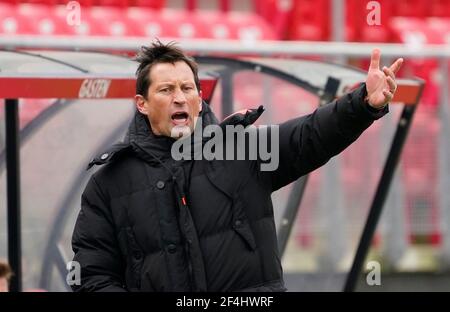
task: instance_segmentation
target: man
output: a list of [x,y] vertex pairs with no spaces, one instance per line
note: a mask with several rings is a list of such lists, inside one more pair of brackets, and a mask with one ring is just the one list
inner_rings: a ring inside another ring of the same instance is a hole
[[[285,291],[275,229],[271,193],[326,163],[329,159],[343,150],[377,119],[385,115],[396,90],[395,75],[403,60],[399,59],[389,68],[379,69],[380,51],[374,50],[366,82],[354,91],[308,115],[285,122],[279,126],[278,146],[280,158],[278,167],[271,171],[260,171],[259,160],[174,160],[171,149],[178,138],[192,132],[196,126],[203,127],[218,123],[207,104],[202,103],[196,63],[173,45],[157,42],[149,47],[143,47],[137,58],[138,63],[135,101],[137,109],[124,142],[115,145],[94,159],[90,165],[104,165],[90,179],[82,196],[82,205],[73,234],[72,244],[75,257],[81,267],[81,282],[72,286],[75,291]],[[262,111],[258,110],[234,118],[232,123],[246,126],[254,121]],[[197,117],[203,122],[200,126]]]
[[8,292],[9,290],[9,283],[12,275],[12,271],[9,265],[5,262],[0,261],[0,292]]

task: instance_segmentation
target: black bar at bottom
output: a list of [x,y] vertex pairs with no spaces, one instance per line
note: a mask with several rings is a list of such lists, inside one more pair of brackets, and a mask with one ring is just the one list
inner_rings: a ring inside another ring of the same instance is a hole
[[399,161],[404,144],[412,121],[415,110],[417,105],[413,105],[409,106],[405,106],[402,113],[385,165],[367,220],[358,247],[352,267],[343,290],[346,292],[351,292],[355,290],[357,280],[361,271],[363,263],[366,257],[379,219],[383,208],[383,205],[388,194],[389,188],[397,165]]
[[22,290],[21,251],[20,192],[20,168],[19,136],[18,99],[5,99],[6,151],[7,187],[7,211],[8,233],[8,260],[14,274],[11,280],[10,291],[15,292],[19,292]]

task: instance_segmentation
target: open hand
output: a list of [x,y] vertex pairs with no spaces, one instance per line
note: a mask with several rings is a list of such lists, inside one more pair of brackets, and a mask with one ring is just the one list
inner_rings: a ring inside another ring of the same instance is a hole
[[395,75],[400,68],[403,62],[402,58],[397,59],[389,68],[385,66],[380,71],[380,58],[381,54],[380,50],[377,48],[372,51],[370,66],[366,80],[367,98],[368,104],[375,108],[379,109],[385,106],[392,100],[397,89],[397,84],[395,80]]

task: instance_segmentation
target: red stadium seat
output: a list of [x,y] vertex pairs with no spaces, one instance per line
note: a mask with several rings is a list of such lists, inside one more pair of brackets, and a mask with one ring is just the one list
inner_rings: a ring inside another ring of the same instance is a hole
[[17,4],[21,1],[18,0],[2,0],[0,3],[1,4],[3,5],[4,4],[16,5]]
[[32,30],[27,20],[23,21],[17,16],[16,11],[16,7],[8,3],[0,3],[0,34],[11,35],[17,34],[30,33]]
[[269,27],[267,23],[259,16],[250,13],[234,12],[225,13],[218,11],[197,10],[192,13],[194,23],[197,27],[197,37],[202,38],[228,39],[255,40],[273,40],[277,37],[273,29]]
[[217,11],[212,11],[200,10],[196,12],[196,18],[203,23],[203,34],[206,38],[223,39],[237,39],[232,37],[237,33],[231,28],[233,28],[230,24],[227,19],[227,14]]
[[25,1],[19,1],[19,3],[24,3],[39,4],[51,6],[58,4],[58,1],[56,0],[27,0]]
[[[90,7],[93,5],[94,0],[76,0],[80,5],[81,8],[85,8]],[[57,4],[66,6],[73,0],[56,0],[57,2]]]
[[444,44],[450,44],[450,19],[446,18],[431,17],[425,20],[427,25],[428,31],[429,43]]
[[[431,20],[420,19],[416,18],[410,18],[396,17],[391,20],[390,26],[392,29],[394,35],[394,39],[398,42],[403,42],[407,43],[411,45],[416,44],[437,44],[444,43],[442,36],[442,32],[438,31],[438,29],[433,29],[433,26],[431,24]],[[444,27],[445,23],[443,20],[443,24],[440,23],[435,26],[439,27]],[[434,19],[434,22],[437,23],[438,19]]]
[[360,34],[360,26],[363,21],[363,14],[355,14],[355,12],[360,12],[363,8],[363,2],[360,0],[346,0],[346,15],[345,19],[346,19],[345,37],[346,41],[358,41]]
[[135,28],[136,35],[143,36],[151,38],[162,37],[163,35],[163,23],[161,19],[159,14],[154,10],[149,8],[135,7],[131,7],[127,9],[126,14],[127,19],[132,23],[134,23],[139,26]]
[[67,23],[66,19],[67,11],[65,11],[64,18],[57,18],[54,12],[55,8],[40,4],[24,4],[17,7],[17,17],[21,23],[25,24],[28,23],[28,29],[22,31],[19,33],[26,34],[53,35],[62,35],[73,34],[74,32],[73,28]]
[[316,41],[320,40],[324,41],[329,39],[329,0],[297,0],[294,5],[290,27],[289,39],[298,40],[312,40]]
[[119,8],[111,7],[91,7],[83,16],[86,21],[86,25],[88,28],[88,35],[122,36],[138,36],[142,33],[137,29],[141,26],[135,21],[129,20],[125,11]]
[[[69,27],[66,34],[71,34],[80,36],[101,35],[108,36],[109,34],[107,27],[105,26],[105,22],[100,19],[93,18],[91,15],[91,8],[85,8],[82,12],[82,17],[79,25],[68,25],[66,21],[66,23]],[[59,6],[53,9],[53,16],[55,20],[65,21],[67,17],[67,11],[65,6]]]
[[[59,29],[59,33],[61,34],[70,35],[75,35],[86,34],[81,31],[81,30],[86,25],[84,15],[80,19],[80,25],[73,25],[69,24],[68,20],[68,10],[66,6],[60,5],[59,6],[55,6],[51,11],[51,15],[54,20],[58,22],[59,25],[61,25],[61,29]],[[63,22],[66,25],[62,25]],[[71,21],[70,21],[71,24],[73,22]],[[89,8],[85,8],[86,10]]]
[[275,40],[276,36],[274,32],[264,20],[260,17],[255,14],[249,13],[244,13],[235,11],[227,13],[227,19],[231,28],[231,32],[232,38],[236,38],[240,40],[246,41],[263,40]]
[[253,4],[254,12],[264,18],[266,21],[270,21],[271,15],[276,9],[277,4],[277,0],[253,0],[252,3]]
[[[371,0],[351,0],[347,2],[346,13],[347,17],[346,28],[347,31],[346,36],[347,40],[351,41],[374,42],[390,42],[392,34],[388,22],[392,17],[392,0],[380,0],[376,2],[380,4],[380,25],[376,24],[371,11],[374,7],[368,6]],[[354,12],[360,12],[357,14]]]
[[93,3],[94,5],[99,6],[104,6],[109,7],[107,6],[116,7],[125,8],[128,6],[129,2],[128,0],[94,0]]
[[[435,26],[439,29],[433,29],[429,22],[423,19],[413,18],[407,18],[397,17],[392,19],[391,26],[394,36],[395,41],[405,43],[412,49],[418,49],[427,44],[440,44],[444,43],[444,37],[442,31],[438,31],[443,27],[443,23]],[[410,60],[404,64],[402,71],[409,76],[418,76],[427,81],[422,96],[421,101],[424,105],[437,106],[438,92],[439,88],[434,78],[437,67],[437,61],[434,59],[419,59],[415,58]]]
[[429,12],[430,16],[441,17],[450,17],[450,1],[446,0],[430,0],[429,3]]
[[161,20],[163,24],[163,36],[167,37],[184,38],[204,38],[207,36],[204,28],[201,21],[198,20],[195,12],[180,10],[166,9],[161,11]]
[[365,42],[390,42],[392,34],[390,28],[383,24],[379,25],[374,25],[370,26],[364,25],[366,26],[361,27],[361,32],[359,38],[360,41]]
[[270,23],[278,38],[282,39],[286,39],[288,34],[289,20],[290,22],[294,6],[294,2],[292,1],[266,0],[262,1],[253,0],[254,12],[262,17],[266,22]]
[[[65,35],[106,36],[134,36],[188,38],[214,38],[223,39],[232,38],[246,40],[275,39],[274,31],[258,15],[239,12],[235,12],[228,14],[216,11],[192,11],[165,9],[156,11],[147,7],[130,7],[126,9],[120,8],[128,1],[104,0],[93,2],[94,4],[102,3],[106,6],[89,6],[92,1],[83,3],[89,5],[85,7],[81,4],[81,13],[80,25],[70,25],[67,19],[69,10],[65,5],[49,6],[42,4],[22,4],[17,6],[4,4],[4,8],[1,12],[0,32],[14,34]],[[153,1],[145,4],[160,5],[162,2]]]
[[415,17],[422,18],[429,15],[430,0],[402,0],[400,1],[393,1],[394,5],[394,11],[396,16],[407,17]]
[[165,5],[166,0],[135,0],[131,2],[131,5],[135,5],[136,6],[150,8],[158,10],[163,9]]

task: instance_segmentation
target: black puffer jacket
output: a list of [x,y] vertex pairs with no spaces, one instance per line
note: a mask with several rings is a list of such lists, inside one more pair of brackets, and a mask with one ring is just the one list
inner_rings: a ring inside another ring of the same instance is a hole
[[[72,240],[74,259],[81,264],[81,285],[73,285],[74,291],[285,291],[278,250],[271,198],[271,193],[322,165],[349,145],[375,120],[386,114],[387,110],[375,111],[363,103],[365,84],[351,93],[316,110],[313,114],[291,120],[280,125],[280,164],[276,171],[259,171],[259,161],[222,161],[216,160],[174,161],[169,154],[173,139],[153,136],[144,116],[137,113],[130,126],[126,141],[111,148],[93,160],[92,164],[106,164],[92,176],[82,196],[82,205],[75,227]],[[204,125],[217,122],[208,107],[204,104],[202,113]],[[244,120],[236,118],[233,122],[252,123],[254,115]]]

